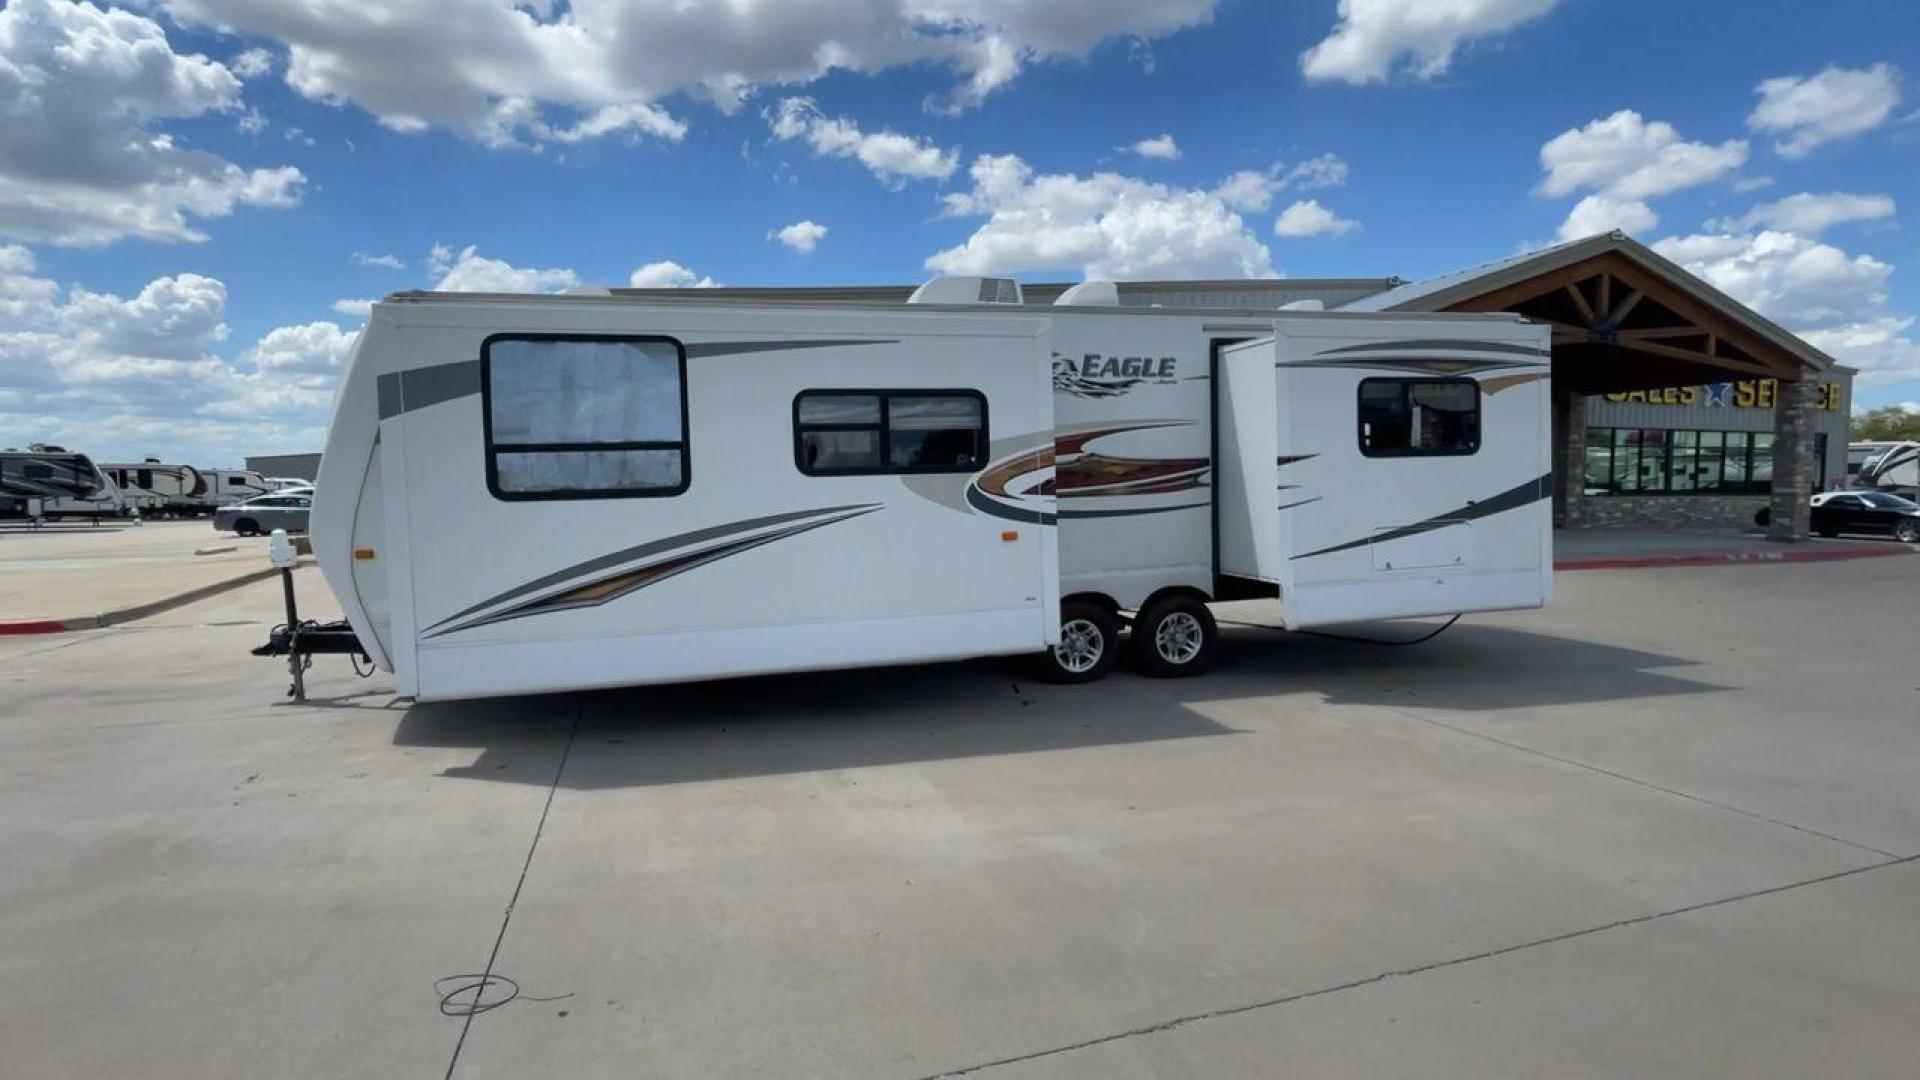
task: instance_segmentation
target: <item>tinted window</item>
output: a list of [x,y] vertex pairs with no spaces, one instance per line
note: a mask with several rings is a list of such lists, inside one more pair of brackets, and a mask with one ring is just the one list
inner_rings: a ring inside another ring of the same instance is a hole
[[489,484],[501,498],[578,498],[678,494],[688,483],[684,358],[678,342],[657,338],[556,337],[540,338],[496,337],[488,341],[483,354]]
[[1916,508],[1916,504],[1909,500],[1889,494],[1877,492],[1867,492],[1858,494],[1857,498],[1876,508],[1898,510],[1911,510]]
[[1366,379],[1360,384],[1358,409],[1359,443],[1363,454],[1374,457],[1462,455],[1476,453],[1480,444],[1480,398],[1478,384],[1471,380]]
[[27,479],[51,479],[55,473],[50,465],[40,462],[25,462],[23,466],[23,477]]
[[971,472],[984,464],[988,443],[985,399],[975,391],[885,391],[821,390],[802,392],[795,401],[796,465],[809,475],[946,472]]

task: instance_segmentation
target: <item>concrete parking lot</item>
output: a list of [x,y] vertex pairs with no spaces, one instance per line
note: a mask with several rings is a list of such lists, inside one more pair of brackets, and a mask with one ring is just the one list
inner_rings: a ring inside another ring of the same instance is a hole
[[[0,641],[0,1075],[11,1077],[931,1077],[1912,1077],[1920,1051],[1920,674],[1914,629],[1920,558],[1560,575],[1551,609],[1469,619],[1426,646],[1395,648],[1233,629],[1220,671],[1166,683],[1123,674],[1089,687],[1038,686],[997,660],[469,704],[408,706],[332,657],[316,660],[308,706],[283,703],[284,666],[245,654],[279,618],[279,585],[266,581],[125,628]],[[476,1016],[455,978],[492,972],[485,1003],[519,997]],[[316,573],[300,571],[308,613],[331,608]]]

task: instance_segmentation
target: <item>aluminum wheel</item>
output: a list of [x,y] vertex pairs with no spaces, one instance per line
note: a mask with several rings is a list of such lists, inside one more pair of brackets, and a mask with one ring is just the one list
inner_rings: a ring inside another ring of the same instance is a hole
[[1910,521],[1904,521],[1897,526],[1895,534],[1897,539],[1903,542],[1912,543],[1920,540],[1920,526]]
[[1054,647],[1055,658],[1062,669],[1074,675],[1080,675],[1094,670],[1100,663],[1106,648],[1105,636],[1100,627],[1088,619],[1076,618],[1063,622],[1060,644]]
[[1155,631],[1155,648],[1161,658],[1171,664],[1182,665],[1190,663],[1199,655],[1205,640],[1205,630],[1194,616],[1184,611],[1177,611],[1161,619]]

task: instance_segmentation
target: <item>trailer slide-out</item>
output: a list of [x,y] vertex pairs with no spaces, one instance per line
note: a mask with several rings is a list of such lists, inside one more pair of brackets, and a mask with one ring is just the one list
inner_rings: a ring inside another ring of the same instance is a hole
[[[311,517],[312,547],[362,646],[405,695],[434,700],[1029,652],[1060,681],[1098,678],[1124,650],[1149,675],[1202,671],[1215,652],[1210,600],[1268,596],[1285,627],[1541,606],[1550,596],[1549,328],[1514,316],[1122,308],[1111,304],[843,303],[644,297],[616,293],[574,296],[400,294],[375,306],[339,391]],[[1018,295],[1013,284],[985,281],[978,296]]]

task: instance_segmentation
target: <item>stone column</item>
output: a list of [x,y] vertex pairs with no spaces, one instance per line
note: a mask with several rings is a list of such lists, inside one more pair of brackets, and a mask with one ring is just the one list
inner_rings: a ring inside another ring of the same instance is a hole
[[1779,382],[1776,397],[1774,456],[1768,539],[1780,541],[1799,541],[1808,538],[1810,521],[1810,497],[1814,474],[1813,459],[1815,405],[1819,384],[1814,378]]
[[1587,398],[1579,393],[1555,388],[1552,397],[1552,411],[1553,525],[1557,528],[1580,527],[1584,522],[1584,478],[1586,451]]

